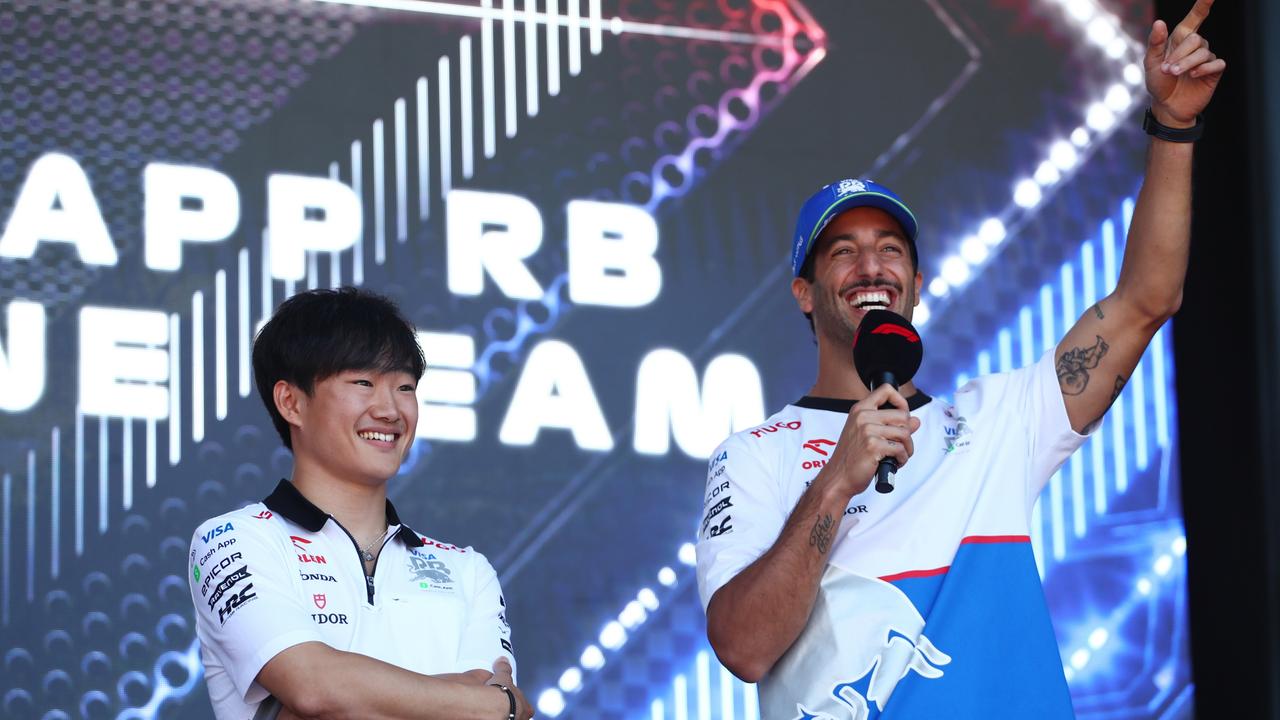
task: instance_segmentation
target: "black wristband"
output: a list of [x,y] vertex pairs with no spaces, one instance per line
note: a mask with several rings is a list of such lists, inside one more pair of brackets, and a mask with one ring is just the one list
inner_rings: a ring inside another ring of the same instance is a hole
[[516,715],[517,705],[514,693],[512,691],[509,687],[498,683],[493,683],[492,686],[502,691],[507,695],[509,702],[509,712],[507,716],[507,720],[516,720]]
[[1152,136],[1165,141],[1179,143],[1189,143],[1200,139],[1204,132],[1204,121],[1202,115],[1197,114],[1195,126],[1188,128],[1173,128],[1162,124],[1157,121],[1149,107],[1144,116],[1142,127],[1145,132]]

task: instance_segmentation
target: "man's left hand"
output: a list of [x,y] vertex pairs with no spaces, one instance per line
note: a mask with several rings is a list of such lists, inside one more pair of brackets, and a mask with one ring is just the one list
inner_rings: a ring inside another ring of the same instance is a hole
[[1214,0],[1198,0],[1186,17],[1170,32],[1163,20],[1155,21],[1150,34],[1144,63],[1145,67],[1146,86],[1152,101],[1152,112],[1158,122],[1171,127],[1185,128],[1195,125],[1197,115],[1206,107],[1216,88],[1226,67],[1225,61],[1210,52],[1208,43],[1197,31],[1208,15]]

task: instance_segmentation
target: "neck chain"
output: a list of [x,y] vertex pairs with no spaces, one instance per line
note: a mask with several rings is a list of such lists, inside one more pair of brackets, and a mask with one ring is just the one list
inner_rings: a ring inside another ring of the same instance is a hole
[[370,549],[384,538],[389,530],[389,525],[379,536],[360,549],[360,554],[364,562],[373,562],[375,558]]

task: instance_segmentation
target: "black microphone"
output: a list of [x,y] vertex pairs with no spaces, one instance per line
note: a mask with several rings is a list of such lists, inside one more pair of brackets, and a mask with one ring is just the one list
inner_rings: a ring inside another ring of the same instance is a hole
[[[872,391],[882,384],[890,384],[896,389],[912,380],[922,361],[923,352],[919,334],[906,318],[888,310],[874,309],[865,314],[854,337],[853,354],[855,368],[864,384]],[[876,473],[876,491],[889,494],[894,488],[894,476],[898,468],[896,458],[886,457],[879,462]],[[884,404],[881,409],[892,408],[892,404]]]

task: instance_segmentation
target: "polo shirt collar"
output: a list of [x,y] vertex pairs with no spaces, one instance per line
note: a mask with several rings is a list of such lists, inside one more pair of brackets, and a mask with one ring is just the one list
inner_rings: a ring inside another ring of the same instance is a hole
[[[311,532],[319,532],[331,517],[305,497],[289,480],[281,479],[274,491],[263,500],[268,509]],[[399,525],[395,536],[408,547],[422,547],[424,543],[419,535],[401,521],[389,498],[386,502],[386,520],[389,525]]]

